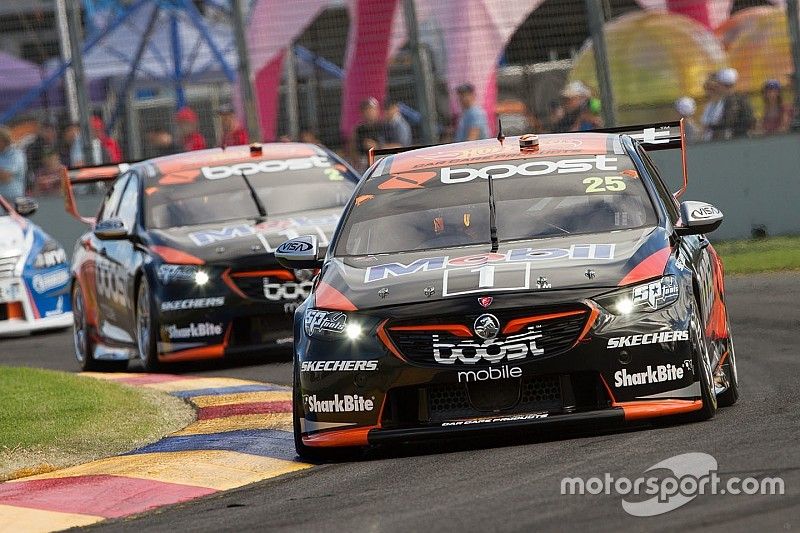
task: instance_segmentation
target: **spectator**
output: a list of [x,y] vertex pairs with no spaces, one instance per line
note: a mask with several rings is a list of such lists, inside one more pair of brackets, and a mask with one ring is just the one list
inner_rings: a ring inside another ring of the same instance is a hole
[[556,122],[554,132],[566,132],[578,130],[580,117],[588,106],[588,102],[591,95],[590,89],[581,81],[573,81],[565,86],[561,94],[562,100],[563,114],[558,122]]
[[371,148],[378,148],[385,144],[385,134],[384,129],[380,121],[380,113],[378,101],[374,98],[370,97],[360,103],[361,122],[356,127],[351,143],[350,151],[352,160],[356,166],[362,169],[366,168],[367,164],[367,156]]
[[241,126],[234,110],[233,106],[229,104],[225,104],[218,109],[218,114],[220,118],[220,122],[222,133],[220,144],[225,147],[230,146],[243,145],[248,144],[249,140],[248,132]]
[[716,76],[722,97],[723,107],[721,119],[714,129],[714,139],[727,139],[747,136],[755,126],[756,120],[748,98],[744,95],[735,91],[735,86],[738,79],[738,72],[732,68],[725,68],[718,72]]
[[412,143],[412,131],[410,126],[402,115],[397,101],[387,100],[384,105],[385,142],[387,147],[395,147],[410,146]]
[[146,141],[146,151],[147,157],[158,157],[175,154],[181,152],[182,148],[176,143],[172,134],[163,127],[158,127],[146,133],[145,137]]
[[123,159],[121,147],[117,141],[111,137],[107,135],[104,122],[100,116],[94,115],[90,118],[90,123],[93,134],[100,143],[104,152],[103,163],[121,163]]
[[545,127],[547,132],[555,132],[558,124],[564,116],[565,112],[559,100],[551,100],[548,105],[548,113]]
[[702,131],[695,121],[694,116],[696,112],[696,103],[694,99],[687,96],[685,96],[678,99],[675,103],[675,108],[677,112],[684,121],[684,128],[687,142],[696,142],[700,140],[702,135]]
[[476,95],[474,85],[467,83],[459,86],[456,91],[462,112],[457,124],[454,139],[455,142],[461,142],[471,140],[489,138],[489,130],[487,116],[483,108],[476,103]]
[[577,131],[589,131],[603,127],[603,121],[600,115],[601,111],[601,101],[597,98],[590,98],[585,105],[581,108],[581,112],[578,119],[577,127]]
[[783,101],[781,83],[777,80],[772,79],[765,82],[762,91],[762,95],[764,106],[764,112],[760,122],[759,130],[766,135],[781,133],[788,131],[790,119],[790,111]]
[[43,165],[43,159],[46,153],[55,152],[57,147],[57,130],[54,124],[48,121],[44,121],[39,124],[36,138],[31,142],[26,151],[28,171],[33,174]]
[[713,139],[715,130],[721,121],[724,108],[723,96],[720,85],[715,74],[711,74],[707,78],[703,86],[706,102],[701,119],[702,139],[707,141]]
[[91,161],[85,162],[84,157],[79,123],[71,123],[66,126],[62,134],[62,159],[68,167],[73,168],[94,165],[102,165],[104,161],[103,147],[97,138],[92,138],[90,142]]
[[199,129],[199,117],[193,109],[185,105],[175,113],[175,120],[178,134],[183,151],[191,151],[202,150],[206,148],[206,141]]
[[322,145],[321,141],[315,131],[309,129],[305,129],[299,132],[299,142],[313,144]]
[[0,194],[8,200],[13,202],[16,198],[24,196],[25,192],[25,179],[27,170],[27,166],[25,156],[22,151],[13,145],[11,132],[6,126],[0,126]]
[[34,195],[51,194],[59,194],[60,190],[60,182],[64,166],[60,161],[58,153],[53,150],[47,150],[42,157],[42,163],[35,173],[32,191]]

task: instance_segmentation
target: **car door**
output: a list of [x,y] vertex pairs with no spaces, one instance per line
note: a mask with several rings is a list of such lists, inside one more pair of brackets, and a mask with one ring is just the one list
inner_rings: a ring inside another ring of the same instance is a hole
[[[102,285],[104,289],[105,305],[107,309],[109,336],[120,342],[133,343],[135,338],[135,292],[134,282],[138,264],[138,255],[134,242],[129,238],[102,241],[100,254],[103,267],[98,269],[98,273],[103,273]],[[130,172],[120,195],[118,205],[111,218],[120,219],[130,234],[137,227],[140,183],[139,176],[134,172]]]

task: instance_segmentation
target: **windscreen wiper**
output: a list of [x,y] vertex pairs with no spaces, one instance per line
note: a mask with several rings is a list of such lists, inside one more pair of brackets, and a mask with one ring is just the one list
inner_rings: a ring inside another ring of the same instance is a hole
[[251,182],[247,177],[244,171],[240,170],[239,174],[243,179],[257,208],[258,211],[261,218],[264,219],[268,216],[267,211]]
[[494,253],[498,251],[499,245],[496,223],[496,207],[494,193],[493,177],[491,173],[487,173],[488,189],[489,211],[490,234],[491,244],[491,252]]

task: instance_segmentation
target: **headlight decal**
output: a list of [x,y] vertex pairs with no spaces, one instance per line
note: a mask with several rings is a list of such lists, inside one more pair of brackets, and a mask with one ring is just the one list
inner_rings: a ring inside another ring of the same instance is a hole
[[[307,336],[314,338],[328,339],[342,336],[348,329],[347,315],[343,312],[339,311],[327,311],[309,308],[305,310],[304,319],[304,329]],[[351,323],[349,327],[358,327]]]
[[664,308],[674,303],[679,297],[679,285],[675,276],[669,275],[655,280],[622,289],[595,299],[597,303],[614,315],[626,315],[637,312],[653,312]]

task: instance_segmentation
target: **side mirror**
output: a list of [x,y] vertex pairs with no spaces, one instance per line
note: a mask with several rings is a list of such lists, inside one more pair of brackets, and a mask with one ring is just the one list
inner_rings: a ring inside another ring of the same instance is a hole
[[94,235],[101,240],[118,240],[128,238],[128,231],[125,227],[124,223],[119,218],[111,218],[97,223],[94,229]]
[[31,215],[37,211],[38,207],[38,203],[31,198],[27,197],[20,197],[15,199],[14,205],[14,209],[18,214],[26,217]]
[[679,235],[694,235],[712,232],[720,226],[723,220],[723,215],[721,211],[712,205],[704,202],[694,201],[685,201],[680,204],[681,225],[674,228]]
[[320,268],[322,264],[320,257],[320,252],[316,235],[304,235],[284,242],[276,249],[275,256],[279,264],[290,269],[313,269]]

